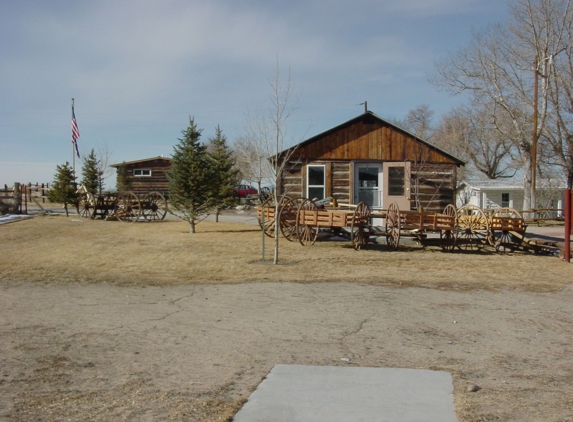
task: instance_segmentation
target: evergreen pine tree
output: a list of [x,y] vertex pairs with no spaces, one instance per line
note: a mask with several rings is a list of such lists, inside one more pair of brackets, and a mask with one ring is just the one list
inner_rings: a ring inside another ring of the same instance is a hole
[[52,187],[48,192],[48,198],[50,202],[63,203],[67,217],[69,215],[68,208],[68,204],[76,204],[77,200],[75,177],[73,170],[68,161],[63,165],[57,165],[53,183],[52,182]]
[[212,175],[210,187],[211,195],[214,202],[215,212],[215,221],[218,222],[219,213],[223,209],[233,204],[235,198],[234,191],[234,187],[237,183],[238,171],[235,167],[235,161],[233,157],[233,153],[229,148],[227,144],[227,138],[223,134],[219,126],[217,126],[215,136],[209,139],[208,153]]
[[117,169],[117,174],[116,185],[117,189],[119,192],[132,190],[131,189],[132,185],[131,186],[131,181],[128,176],[126,172],[126,164],[124,161]]
[[171,169],[167,174],[169,185],[169,194],[170,208],[178,212],[176,216],[190,223],[190,233],[195,233],[195,225],[207,217],[214,204],[210,190],[212,175],[205,145],[200,142],[202,130],[197,127],[192,117],[187,129],[182,131],[184,137],[179,139],[179,144],[175,146],[171,161]]
[[93,195],[99,194],[104,187],[100,185],[103,183],[101,171],[99,167],[99,161],[95,153],[94,149],[92,149],[89,155],[84,158],[84,163],[82,169],[82,179],[81,183],[85,186],[86,190]]

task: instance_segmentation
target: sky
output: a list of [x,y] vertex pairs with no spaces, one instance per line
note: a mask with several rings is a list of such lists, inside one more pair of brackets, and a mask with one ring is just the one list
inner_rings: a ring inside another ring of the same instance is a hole
[[[219,124],[230,145],[245,132],[247,116],[271,109],[271,83],[278,69],[284,84],[289,73],[299,105],[285,125],[294,144],[338,125],[363,113],[365,100],[369,110],[383,118],[401,119],[417,105],[426,104],[433,110],[436,121],[462,100],[440,91],[427,80],[436,60],[469,44],[473,32],[504,20],[509,14],[506,0],[289,0],[121,0],[0,0],[0,184],[53,182],[56,165],[73,161],[71,138],[71,99],[75,98],[75,113],[80,133],[78,144],[82,159],[92,150],[106,152],[112,164],[171,154],[192,116],[206,142]],[[105,186],[115,187],[115,176],[110,176]],[[83,160],[76,159],[76,169],[79,176]]]

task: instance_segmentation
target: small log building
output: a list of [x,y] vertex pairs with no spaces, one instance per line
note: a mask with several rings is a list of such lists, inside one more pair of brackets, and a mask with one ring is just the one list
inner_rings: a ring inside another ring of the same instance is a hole
[[130,183],[132,191],[137,194],[142,194],[156,191],[161,193],[167,197],[168,195],[168,181],[166,173],[171,168],[171,162],[170,158],[161,156],[151,158],[115,164],[112,164],[111,167],[116,168],[117,171],[124,170],[126,174],[126,178]]
[[288,196],[318,199],[332,197],[341,203],[356,204],[363,201],[376,208],[387,208],[390,203],[396,202],[401,210],[420,209],[431,211],[441,211],[448,204],[455,204],[455,192],[458,167],[465,165],[463,161],[368,111],[361,115],[309,139],[280,153],[279,159],[287,160],[278,188],[280,193]]

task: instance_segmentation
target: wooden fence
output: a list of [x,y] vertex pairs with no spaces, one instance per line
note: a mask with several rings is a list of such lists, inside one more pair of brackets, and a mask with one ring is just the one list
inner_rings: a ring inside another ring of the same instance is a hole
[[28,210],[28,205],[34,204],[42,208],[42,204],[48,202],[47,195],[47,191],[51,188],[48,183],[25,184],[15,183],[13,187],[9,187],[6,185],[0,188],[0,213],[10,212],[13,213],[27,214]]

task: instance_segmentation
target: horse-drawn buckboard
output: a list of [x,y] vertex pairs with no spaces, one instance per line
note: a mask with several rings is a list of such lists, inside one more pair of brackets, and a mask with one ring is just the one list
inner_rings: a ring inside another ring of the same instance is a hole
[[77,210],[80,216],[93,219],[98,218],[114,218],[124,222],[137,222],[142,218],[146,221],[160,221],[164,219],[167,211],[167,202],[164,196],[159,192],[152,192],[142,195],[136,195],[134,192],[126,191],[118,193],[114,192],[108,192],[97,196],[89,193],[83,185],[77,191],[78,195]]
[[[314,202],[307,199],[295,199],[285,198],[278,205],[270,201],[263,204],[256,209],[261,227],[269,237],[273,237],[277,226],[284,237],[291,241],[297,240],[303,245],[313,245],[316,241],[320,231],[328,231],[332,234],[345,235],[349,237],[354,249],[359,250],[367,244],[373,236],[386,236],[387,244],[393,249],[397,249],[399,244],[400,236],[414,236],[419,242],[424,242],[428,231],[439,231],[443,250],[452,250],[455,242],[454,232],[455,228],[455,208],[450,205],[441,213],[401,211],[395,203],[391,204],[388,210],[378,210],[372,211],[366,202],[361,202],[357,205],[332,203],[329,199]],[[386,221],[383,230],[372,225],[372,218],[382,218]],[[275,218],[278,210],[279,218]]]
[[[531,251],[538,253],[555,254],[555,245],[532,240],[525,237],[526,225],[521,213],[511,208],[505,208],[485,211],[472,205],[467,205],[456,210],[453,205],[447,205],[442,212],[402,211],[395,202],[386,209],[371,209],[364,201],[357,205],[347,204],[338,204],[330,198],[314,202],[303,198],[292,199],[284,197],[278,205],[270,200],[257,207],[257,215],[261,226],[267,236],[274,237],[277,228],[288,241],[298,241],[303,245],[313,245],[321,234],[338,235],[349,238],[354,248],[360,250],[376,237],[385,237],[389,248],[393,250],[398,249],[401,237],[409,237],[424,245],[438,242],[443,251],[450,252],[457,248],[462,251],[479,251],[485,246],[491,246],[498,252],[512,252],[518,250]],[[373,219],[382,219],[383,225],[378,227],[372,224]]]

